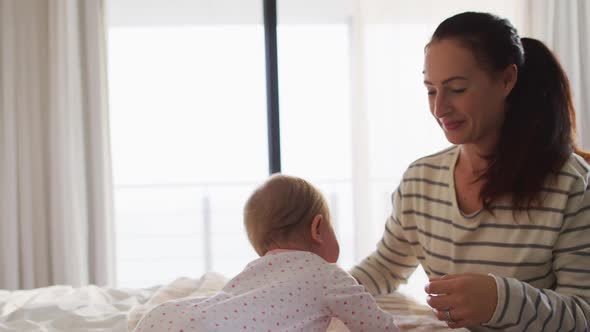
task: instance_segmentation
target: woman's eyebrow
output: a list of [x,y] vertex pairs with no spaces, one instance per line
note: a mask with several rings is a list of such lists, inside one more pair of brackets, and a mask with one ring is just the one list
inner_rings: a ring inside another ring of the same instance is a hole
[[[462,76],[453,76],[449,78],[448,78],[443,81],[442,82],[443,85],[448,83],[454,80],[467,80],[467,78]],[[425,80],[424,83],[425,84],[429,85],[433,85],[435,84],[429,81]]]

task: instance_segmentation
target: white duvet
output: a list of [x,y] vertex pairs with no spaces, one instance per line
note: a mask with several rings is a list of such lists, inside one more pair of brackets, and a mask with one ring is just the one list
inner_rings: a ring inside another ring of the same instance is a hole
[[[69,286],[55,286],[30,290],[14,291],[0,291],[0,332],[8,331],[23,332],[43,331],[50,332],[100,332],[104,331],[123,332],[132,331],[144,314],[157,305],[166,301],[180,298],[209,296],[222,288],[227,279],[218,273],[207,273],[199,279],[180,278],[166,285],[143,289],[116,289],[92,286],[73,288]],[[436,320],[429,308],[419,304],[399,294],[394,294],[378,298],[379,303],[383,309],[397,314],[403,331],[450,331],[445,324]],[[341,332],[348,331],[341,322],[334,319],[329,329],[330,332]]]

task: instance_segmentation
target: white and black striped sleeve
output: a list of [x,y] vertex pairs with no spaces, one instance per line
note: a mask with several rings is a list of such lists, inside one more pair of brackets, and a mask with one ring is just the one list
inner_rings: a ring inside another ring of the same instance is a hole
[[552,266],[556,281],[550,289],[537,289],[529,284],[513,278],[500,277],[494,276],[498,287],[498,304],[492,319],[485,326],[504,331],[590,331],[590,196],[585,181],[577,186],[577,192],[571,194],[566,208],[561,231],[552,251]]
[[392,201],[393,209],[391,214],[386,221],[384,233],[382,239],[378,242],[376,251],[366,258],[359,264],[353,268],[350,272],[357,280],[360,283],[365,286],[368,292],[374,295],[391,293],[395,291],[400,283],[405,283],[419,263],[412,249],[412,243],[406,239],[402,222],[401,206],[402,202],[402,197],[400,187],[392,195]]

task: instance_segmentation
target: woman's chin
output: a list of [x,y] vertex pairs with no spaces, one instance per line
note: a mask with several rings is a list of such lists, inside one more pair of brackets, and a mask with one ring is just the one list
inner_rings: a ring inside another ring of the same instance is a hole
[[450,134],[452,133],[445,132],[445,135],[447,139],[451,144],[458,145],[465,143],[464,139],[460,136],[455,134]]

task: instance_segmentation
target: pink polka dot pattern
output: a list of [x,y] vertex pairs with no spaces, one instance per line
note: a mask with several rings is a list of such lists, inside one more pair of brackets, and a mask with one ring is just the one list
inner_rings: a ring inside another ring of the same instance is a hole
[[347,273],[336,265],[327,262],[313,253],[301,251],[282,251],[277,253],[271,253],[248,264],[243,272],[228,282],[220,293],[205,299],[201,298],[167,302],[155,308],[145,316],[134,331],[139,332],[169,332],[220,331],[326,331],[332,317],[340,318],[351,332],[362,331],[398,331],[392,315],[380,309],[372,296]]

